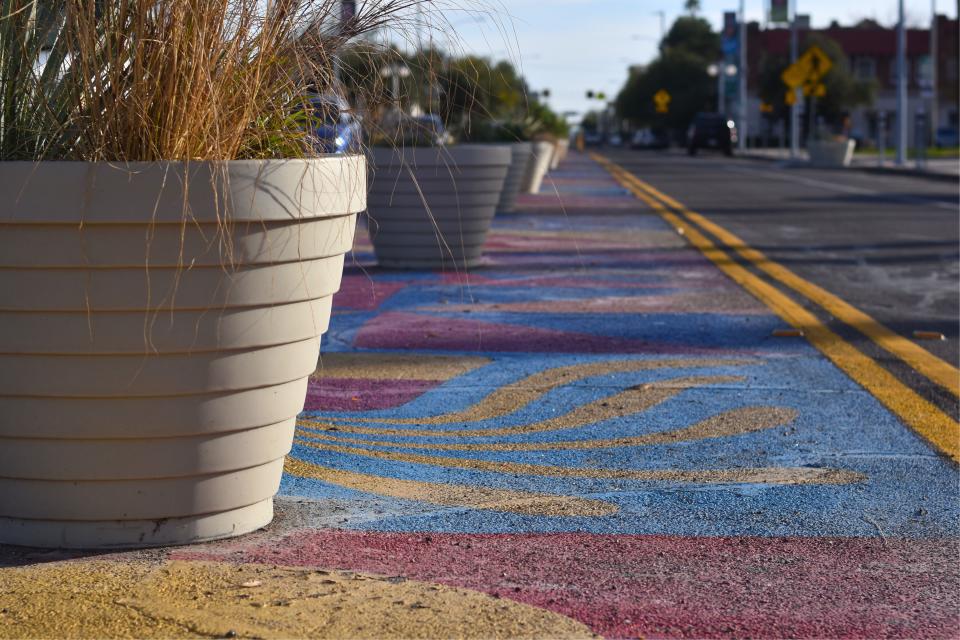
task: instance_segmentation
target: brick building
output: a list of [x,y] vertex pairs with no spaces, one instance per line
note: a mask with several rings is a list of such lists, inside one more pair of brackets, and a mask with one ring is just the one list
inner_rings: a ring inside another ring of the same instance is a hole
[[[854,134],[872,142],[877,140],[877,115],[881,110],[889,114],[888,129],[892,132],[896,109],[896,80],[897,30],[865,20],[856,26],[843,27],[835,23],[827,28],[814,31],[836,41],[847,55],[851,70],[859,79],[877,81],[875,105],[859,108],[851,114]],[[937,120],[940,126],[958,126],[958,100],[960,45],[958,22],[941,15],[937,17]],[[929,114],[931,105],[928,92],[921,90],[924,63],[929,65],[930,47],[930,31],[926,29],[907,29],[908,103],[911,141],[913,136],[913,117],[920,106]],[[786,28],[762,29],[756,22],[748,26],[748,50],[751,61],[759,61],[764,53],[789,57],[790,31]],[[764,130],[760,110],[760,100],[756,92],[758,67],[756,63],[750,68],[748,115],[749,130],[753,136]],[[801,44],[809,30],[801,25],[799,37]]]

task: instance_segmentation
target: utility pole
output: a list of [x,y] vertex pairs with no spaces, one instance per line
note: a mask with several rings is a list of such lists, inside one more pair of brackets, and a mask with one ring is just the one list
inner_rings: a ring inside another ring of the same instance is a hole
[[930,54],[931,62],[931,104],[930,108],[931,130],[936,133],[938,126],[938,24],[937,17],[936,0],[931,0]]
[[[799,157],[800,143],[800,118],[799,107],[802,96],[801,90],[798,86],[794,91],[794,100],[790,108],[791,135],[790,158],[795,160]],[[797,0],[793,0],[790,28],[790,57],[791,65],[796,63],[798,56],[798,47]]]
[[739,28],[739,76],[738,127],[739,131],[738,146],[739,151],[744,152],[747,146],[747,117],[748,112],[747,97],[747,29],[745,9],[745,0],[740,0],[739,13],[740,17]]
[[904,0],[898,1],[897,55],[897,120],[896,143],[896,157],[895,162],[897,166],[905,166],[906,162],[908,131],[908,116],[906,52],[906,34]]

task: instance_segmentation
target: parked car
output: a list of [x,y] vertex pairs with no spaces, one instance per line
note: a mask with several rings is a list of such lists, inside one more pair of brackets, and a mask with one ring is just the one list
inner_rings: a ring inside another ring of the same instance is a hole
[[663,129],[643,128],[636,131],[632,137],[630,147],[636,149],[665,149],[669,147],[669,137]]
[[439,116],[431,114],[416,116],[411,119],[410,125],[415,128],[420,139],[426,140],[435,145],[443,145],[450,142],[450,136],[443,121]]
[[733,152],[733,147],[737,141],[737,130],[734,122],[724,115],[719,113],[698,113],[688,129],[687,136],[687,147],[689,155],[694,155],[702,148],[706,148],[719,150],[730,156]]
[[960,131],[955,127],[940,127],[936,130],[934,143],[937,148],[948,148],[960,146]]
[[608,136],[607,140],[607,144],[611,146],[616,147],[622,146],[623,142],[622,136],[618,133],[613,133]]
[[311,112],[308,116],[314,144],[319,151],[326,153],[337,153],[360,152],[362,145],[362,128],[358,118],[354,116],[348,103],[343,97],[331,94],[311,96],[308,101]]

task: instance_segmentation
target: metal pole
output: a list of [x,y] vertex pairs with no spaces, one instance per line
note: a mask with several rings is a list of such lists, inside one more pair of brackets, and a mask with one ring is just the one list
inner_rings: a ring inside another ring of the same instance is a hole
[[719,64],[719,68],[717,76],[718,78],[718,112],[722,115],[726,116],[726,72],[725,74],[726,61],[721,60]]
[[896,165],[901,167],[906,164],[908,129],[908,114],[906,52],[906,36],[904,0],[898,1],[897,54],[897,110]]
[[[791,136],[790,153],[790,159],[798,159],[800,147],[800,119],[799,106],[802,95],[800,89],[796,88],[794,95],[794,101],[790,109]],[[790,56],[791,64],[797,63],[798,55],[798,47],[797,2],[794,0],[792,3],[792,10],[790,41]]]
[[936,5],[936,0],[931,0],[930,52],[931,64],[931,100],[930,113],[931,129],[935,134],[938,127],[938,27]]
[[747,111],[747,30],[745,10],[745,0],[740,0],[739,49],[739,77],[738,124],[739,131],[738,148],[742,153],[747,147]]
[[885,111],[880,111],[877,115],[878,120],[877,124],[878,130],[878,163],[881,168],[886,164],[886,147],[887,125],[887,115]]

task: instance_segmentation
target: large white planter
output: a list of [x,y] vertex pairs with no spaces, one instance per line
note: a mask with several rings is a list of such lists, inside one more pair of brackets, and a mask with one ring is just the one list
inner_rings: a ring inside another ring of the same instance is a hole
[[507,173],[500,199],[497,206],[497,211],[507,213],[516,210],[516,202],[533,156],[533,144],[528,142],[509,143],[511,154],[511,163]]
[[527,174],[521,188],[522,192],[533,194],[539,193],[543,180],[549,169],[555,149],[554,144],[548,141],[538,141],[533,143],[533,158],[529,165]]
[[512,156],[509,145],[468,144],[433,148],[376,148],[371,151],[372,181],[369,196],[369,233],[379,264],[388,268],[433,268],[448,269],[469,268],[477,264],[502,192]]
[[[331,157],[314,160],[239,161],[214,165],[206,163],[0,163],[0,543],[64,547],[121,547],[187,543],[241,534],[268,524],[297,415],[304,406],[307,378],[316,368],[320,336],[327,328],[332,294],[339,288],[344,254],[352,245],[356,214],[364,209],[366,171],[363,157]],[[229,223],[217,222],[226,210]]]
[[854,139],[839,141],[815,141],[811,140],[808,144],[808,152],[811,164],[818,166],[833,167],[845,167],[851,164],[856,144]]
[[561,138],[556,143],[554,156],[551,165],[551,170],[556,170],[559,166],[566,158],[569,152],[570,144],[569,138]]
[[563,138],[557,140],[554,144],[554,151],[551,159],[550,170],[553,171],[557,169],[562,161],[564,160],[569,149],[569,139]]

